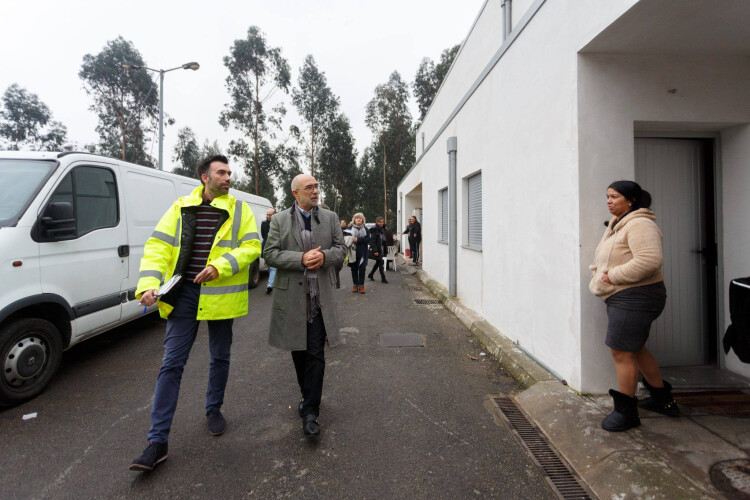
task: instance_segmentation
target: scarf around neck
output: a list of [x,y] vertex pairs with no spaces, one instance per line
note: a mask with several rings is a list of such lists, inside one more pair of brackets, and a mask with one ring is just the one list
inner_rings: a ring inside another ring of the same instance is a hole
[[[306,305],[307,319],[308,323],[312,323],[314,318],[317,316],[320,310],[320,302],[317,270],[311,270],[305,267],[304,274],[305,279]],[[294,208],[295,218],[302,237],[304,253],[316,247],[314,236],[311,230],[305,229],[305,220],[295,200]],[[317,214],[317,207],[313,207],[310,212],[310,221],[312,229],[312,220]]]
[[359,238],[363,238],[367,235],[366,231],[366,227],[364,223],[360,226],[352,225],[351,230],[352,236]]

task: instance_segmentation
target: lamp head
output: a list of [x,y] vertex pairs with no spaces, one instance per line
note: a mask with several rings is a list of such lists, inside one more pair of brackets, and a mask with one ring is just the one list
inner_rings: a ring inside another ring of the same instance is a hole
[[183,63],[182,68],[186,70],[189,69],[194,70],[194,71],[199,69],[200,67],[200,65],[196,62],[190,62],[185,64],[184,65]]
[[127,70],[134,70],[141,69],[141,66],[127,61],[126,61],[122,63],[122,67]]

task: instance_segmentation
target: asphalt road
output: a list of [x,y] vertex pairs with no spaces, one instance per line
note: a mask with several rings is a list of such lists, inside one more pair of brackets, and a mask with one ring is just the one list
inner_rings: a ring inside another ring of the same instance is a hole
[[[203,410],[209,360],[206,328],[203,324],[183,377],[181,394],[170,438],[169,459],[150,474],[130,472],[127,465],[143,450],[155,380],[160,365],[164,323],[153,314],[83,343],[66,352],[59,373],[42,395],[24,405],[0,411],[0,498],[273,498],[291,496],[309,498],[555,498],[539,473],[506,428],[489,409],[488,397],[520,389],[494,360],[479,355],[481,348],[468,332],[444,307],[416,305],[414,298],[432,298],[428,293],[409,289],[421,284],[416,277],[388,271],[389,285],[368,281],[366,295],[351,293],[351,276],[345,267],[337,297],[344,344],[326,351],[327,363],[321,419],[322,435],[317,443],[305,440],[295,408],[299,397],[291,356],[266,345],[271,300],[260,287],[250,293],[251,314],[235,321],[231,371],[223,410],[228,422],[227,433],[215,438],[208,434]],[[406,348],[381,347],[378,343],[378,334],[416,332],[424,338],[426,347]],[[38,412],[35,419],[22,420],[23,414]]]

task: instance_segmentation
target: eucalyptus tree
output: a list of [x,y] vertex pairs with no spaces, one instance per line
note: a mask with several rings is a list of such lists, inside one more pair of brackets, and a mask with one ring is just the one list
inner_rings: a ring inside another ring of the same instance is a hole
[[316,158],[316,148],[328,125],[335,119],[339,106],[339,101],[328,86],[325,74],[319,70],[312,55],[308,55],[300,69],[300,74],[298,80],[298,88],[292,89],[292,100],[300,115],[307,127],[308,137],[305,141],[306,149],[309,154],[310,175],[315,176]]
[[52,114],[48,106],[34,94],[14,83],[9,86],[2,95],[2,107],[0,107],[0,139],[4,139],[0,146],[12,150],[28,149],[34,150],[59,151],[63,149],[67,139],[67,129],[61,122],[52,120]]
[[243,162],[247,173],[252,180],[254,193],[260,195],[268,189],[268,182],[273,186],[273,180],[281,170],[280,160],[284,155],[284,151],[275,151],[279,146],[272,143],[276,138],[276,133],[282,128],[282,120],[286,112],[283,102],[272,100],[278,91],[289,93],[291,74],[290,66],[281,53],[280,47],[270,47],[263,32],[256,26],[250,26],[246,38],[235,40],[230,49],[230,54],[222,59],[229,72],[225,83],[230,96],[230,102],[226,104],[219,121],[226,131],[231,125],[242,133],[243,137],[230,142],[228,153]]
[[348,118],[343,113],[336,116],[329,125],[321,146],[319,157],[319,170],[317,179],[322,186],[326,202],[332,210],[338,213],[352,213],[357,183],[357,153],[354,147],[354,140]]
[[[146,69],[146,65],[140,53],[131,42],[120,37],[106,43],[102,51],[95,55],[87,54],[83,57],[83,62],[79,74],[87,94],[93,97],[94,102],[89,108],[97,114],[99,121],[96,128],[100,139],[98,147],[105,154],[138,163],[153,166],[153,160],[146,150],[146,137],[154,128],[158,115],[158,94],[155,83]],[[141,69],[125,70],[122,65],[127,62],[136,65]]]
[[456,56],[460,48],[460,45],[456,45],[443,51],[437,64],[429,57],[423,58],[419,66],[413,83],[412,84],[415,98],[417,102],[420,114],[419,121],[423,120],[432,103]]
[[279,184],[283,194],[276,204],[276,208],[280,211],[291,207],[295,200],[291,191],[291,181],[299,174],[303,173],[299,163],[299,159],[298,150],[291,148],[290,153],[287,157],[279,178]]
[[178,166],[173,169],[172,172],[181,175],[198,179],[199,178],[196,167],[202,158],[201,151],[196,135],[190,127],[183,127],[178,132],[177,139],[172,160],[178,162]]
[[408,106],[409,92],[408,87],[398,72],[394,70],[386,83],[378,85],[375,89],[375,95],[366,107],[366,124],[373,134],[373,141],[377,143],[382,163],[383,205],[383,216],[388,220],[388,179],[389,149],[391,158],[391,169],[396,176],[400,178],[401,171],[405,171],[402,164],[403,151],[409,148],[414,148],[412,118]]

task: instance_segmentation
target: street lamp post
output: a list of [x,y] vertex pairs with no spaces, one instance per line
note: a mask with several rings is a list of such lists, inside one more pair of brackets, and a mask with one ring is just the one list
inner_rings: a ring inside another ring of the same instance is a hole
[[165,70],[159,69],[160,70],[134,64],[129,62],[124,62],[121,66],[127,70],[140,69],[145,69],[159,74],[159,88],[160,92],[159,101],[159,152],[158,169],[163,171],[163,113],[164,91],[164,75],[165,73],[179,69],[192,70],[194,71],[199,69],[200,65],[196,62],[192,62],[186,63],[180,66]]

